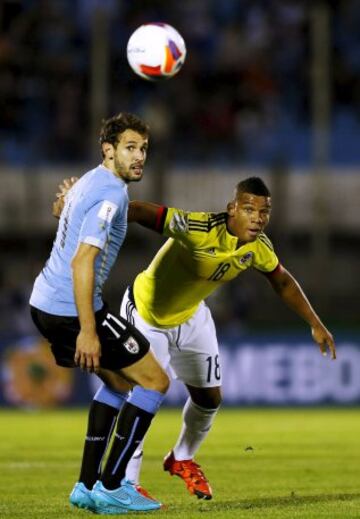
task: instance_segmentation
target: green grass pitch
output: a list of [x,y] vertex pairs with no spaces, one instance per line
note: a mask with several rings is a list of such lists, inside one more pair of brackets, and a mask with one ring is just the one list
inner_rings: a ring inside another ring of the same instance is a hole
[[[211,433],[197,458],[204,468],[213,488],[215,498],[211,501],[200,501],[188,494],[180,478],[171,477],[162,470],[162,458],[173,444],[180,425],[181,411],[162,409],[155,420],[147,440],[142,482],[144,486],[169,507],[165,510],[151,513],[151,517],[161,517],[195,519],[245,518],[334,519],[360,518],[360,409],[245,409],[221,410]],[[0,457],[0,518],[53,519],[91,517],[91,512],[72,509],[68,503],[68,495],[78,474],[86,417],[86,411],[71,410],[44,412],[26,412],[1,410],[0,415],[1,428]],[[140,514],[126,514],[129,519]]]

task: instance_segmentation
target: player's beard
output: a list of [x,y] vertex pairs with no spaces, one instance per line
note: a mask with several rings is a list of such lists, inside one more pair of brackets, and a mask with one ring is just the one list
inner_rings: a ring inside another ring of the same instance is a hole
[[115,155],[114,160],[114,167],[117,175],[121,178],[127,183],[132,182],[138,182],[142,180],[143,175],[137,176],[133,176],[133,174],[130,166],[126,167]]

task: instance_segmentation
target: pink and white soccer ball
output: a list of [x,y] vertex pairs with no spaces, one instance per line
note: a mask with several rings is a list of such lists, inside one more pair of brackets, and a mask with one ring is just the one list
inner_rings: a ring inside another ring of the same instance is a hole
[[141,26],[135,30],[129,39],[127,47],[127,58],[130,66],[136,74],[147,80],[156,80],[170,78],[177,74],[184,63],[186,56],[186,48],[184,40],[178,31],[173,27],[164,23],[150,23]]

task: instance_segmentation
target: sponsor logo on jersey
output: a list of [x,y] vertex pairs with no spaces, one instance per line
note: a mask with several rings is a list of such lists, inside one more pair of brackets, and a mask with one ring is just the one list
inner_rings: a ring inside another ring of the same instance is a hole
[[140,347],[137,341],[131,336],[124,342],[124,346],[129,352],[130,353],[135,354],[139,353],[140,349]]
[[119,207],[115,204],[109,201],[104,201],[98,213],[98,217],[106,222],[110,223],[115,215],[118,208]]
[[249,252],[243,256],[240,259],[239,257],[239,262],[240,264],[244,264],[248,262],[252,259],[253,255],[253,252]]

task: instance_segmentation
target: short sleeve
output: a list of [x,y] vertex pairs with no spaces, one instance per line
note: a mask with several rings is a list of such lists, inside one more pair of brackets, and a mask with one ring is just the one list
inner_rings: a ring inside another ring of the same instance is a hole
[[179,240],[188,244],[200,245],[207,236],[207,234],[211,227],[209,227],[209,213],[184,211],[184,210],[173,208],[168,208],[164,222],[162,231],[165,236]]
[[79,242],[85,243],[103,249],[108,240],[111,228],[115,218],[125,210],[125,201],[120,197],[108,197],[110,199],[103,199],[96,202],[88,209],[84,217],[81,228],[79,238]]
[[257,245],[256,252],[252,266],[258,270],[265,273],[269,273],[275,270],[279,263],[279,260],[275,252],[272,244],[269,238],[262,232],[257,239]]
[[183,210],[179,209],[172,208],[168,208],[165,220],[163,226],[163,234],[168,237],[178,237],[189,233],[189,223],[188,221],[189,213]]

